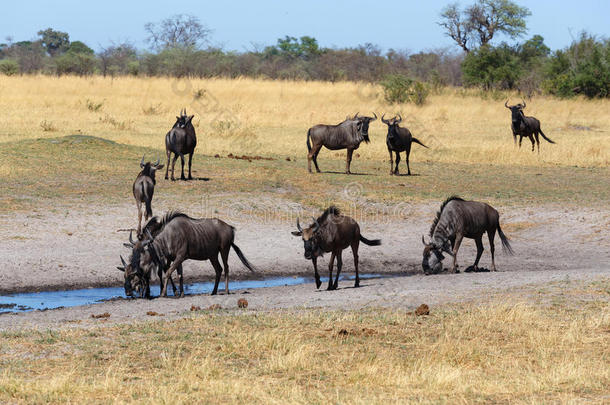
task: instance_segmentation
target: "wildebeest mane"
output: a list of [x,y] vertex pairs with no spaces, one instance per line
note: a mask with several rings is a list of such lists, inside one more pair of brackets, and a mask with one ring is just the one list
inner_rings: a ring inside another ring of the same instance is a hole
[[332,205],[324,211],[316,220],[320,225],[325,222],[329,215],[340,215],[341,213],[339,209],[336,206]]
[[454,195],[448,198],[442,203],[439,211],[437,211],[436,216],[432,224],[430,229],[429,234],[432,238],[435,229],[437,225],[443,210],[447,204],[451,201],[455,200],[460,201],[464,201],[463,199],[458,196]]

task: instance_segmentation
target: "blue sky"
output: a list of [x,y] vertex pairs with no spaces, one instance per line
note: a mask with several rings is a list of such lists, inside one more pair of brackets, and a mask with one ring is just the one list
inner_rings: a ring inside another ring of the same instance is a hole
[[[185,13],[195,15],[212,30],[212,43],[225,49],[241,51],[252,48],[252,44],[267,45],[274,44],[278,37],[310,35],[317,39],[321,46],[332,47],[354,46],[368,42],[379,45],[383,49],[406,49],[412,52],[440,48],[454,45],[437,24],[439,11],[451,0],[353,1],[312,0],[305,2],[273,1],[197,1],[193,0],[163,1],[159,0],[143,1],[110,0],[89,2],[76,0],[31,0],[18,2],[5,2],[0,13],[0,43],[9,35],[14,41],[34,39],[38,30],[49,27],[70,33],[71,40],[80,40],[97,50],[113,41],[117,42],[128,40],[139,48],[146,48],[144,23],[155,22],[174,14]],[[610,37],[610,0],[516,0],[518,4],[528,7],[533,14],[528,20],[528,37],[538,33],[545,38],[545,43],[552,49],[565,48],[582,29],[599,36]],[[472,4],[472,0],[461,0],[460,5]]]

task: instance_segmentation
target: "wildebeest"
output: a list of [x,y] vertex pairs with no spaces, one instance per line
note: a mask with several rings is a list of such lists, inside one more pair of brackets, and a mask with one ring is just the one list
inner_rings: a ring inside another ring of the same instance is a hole
[[[186,260],[209,260],[216,271],[215,284],[212,295],[217,293],[218,286],[223,270],[218,258],[219,253],[223,263],[225,275],[225,292],[229,294],[229,274],[228,257],[231,246],[243,264],[251,271],[255,271],[240,249],[234,242],[235,228],[218,219],[196,219],[177,211],[171,211],[158,221],[160,228],[156,236],[149,234],[147,239],[134,243],[130,263],[133,274],[138,274],[149,280],[154,268],[163,269],[161,296],[166,296],[168,282],[171,278],[173,272],[177,270],[180,280],[180,297],[184,296],[182,270],[182,263]],[[126,271],[126,294],[128,285],[132,285]]]
[[137,234],[141,237],[142,204],[145,204],[145,219],[148,220],[153,214],[151,205],[153,197],[155,184],[156,184],[155,175],[156,171],[162,169],[164,166],[159,164],[159,159],[154,165],[149,162],[144,163],[144,155],[139,165],[142,169],[134,181],[132,189],[134,197],[136,201],[138,212],[138,223]]
[[184,157],[185,153],[189,155],[188,170],[188,180],[192,180],[191,170],[192,162],[192,158],[197,142],[195,130],[192,124],[193,115],[188,116],[185,108],[176,118],[177,120],[172,129],[166,135],[165,140],[167,159],[167,163],[165,179],[168,179],[168,173],[170,166],[170,159],[172,152],[174,155],[171,166],[171,180],[175,180],[174,174],[175,163],[179,155],[181,159],[181,180],[186,180],[184,173],[184,166],[185,162]]
[[[304,243],[304,256],[313,263],[316,287],[320,288],[321,282],[317,267],[317,258],[321,256],[326,252],[331,252],[329,267],[329,277],[328,290],[337,290],[339,277],[342,267],[342,251],[350,245],[352,250],[356,275],[354,287],[359,287],[358,251],[360,241],[370,246],[377,246],[381,244],[381,240],[368,240],[361,235],[358,223],[350,217],[341,214],[338,208],[331,206],[306,229],[302,229],[297,218],[297,231],[291,232],[295,236],[301,236]],[[337,273],[333,283],[332,274],[335,257],[337,258]]]
[[359,148],[361,142],[369,143],[370,141],[368,134],[369,124],[377,119],[377,115],[373,113],[374,117],[359,116],[357,112],[354,117],[348,119],[336,125],[326,125],[322,124],[316,125],[308,130],[307,137],[308,159],[308,170],[311,174],[311,162],[313,162],[319,174],[320,170],[317,161],[317,157],[323,145],[331,150],[347,149],[346,166],[345,172],[349,175],[353,151]]
[[[400,127],[398,124],[402,122],[402,117],[398,113],[398,117],[394,117],[388,120],[384,119],[384,115],[382,115],[382,122],[386,124],[388,127],[386,142],[390,158],[390,175],[399,174],[400,152],[406,152],[406,162],[408,171],[407,175],[411,175],[409,163],[409,159],[412,143],[414,142],[426,148],[429,148],[412,135],[409,129]],[[394,168],[392,151],[396,156],[396,164]]]
[[442,270],[443,251],[453,257],[453,263],[452,272],[457,272],[457,254],[463,237],[474,239],[477,247],[477,255],[473,267],[476,272],[478,263],[483,252],[482,236],[486,231],[489,239],[492,262],[492,271],[496,271],[494,256],[494,237],[497,229],[504,251],[510,254],[514,253],[509,242],[501,229],[499,222],[499,214],[494,208],[487,204],[474,201],[466,201],[456,196],[452,196],[443,202],[430,229],[431,243],[426,243],[423,234],[421,239],[424,246],[422,267],[425,274],[432,272],[437,273]]
[[523,137],[528,137],[532,144],[532,153],[534,150],[535,143],[539,154],[539,148],[540,146],[538,133],[548,142],[554,144],[555,142],[545,136],[541,129],[540,121],[534,117],[525,116],[523,110],[526,106],[525,100],[515,105],[508,106],[508,99],[505,103],[505,107],[511,110],[511,125],[515,146],[517,143],[517,134],[519,137],[519,149],[521,146]]

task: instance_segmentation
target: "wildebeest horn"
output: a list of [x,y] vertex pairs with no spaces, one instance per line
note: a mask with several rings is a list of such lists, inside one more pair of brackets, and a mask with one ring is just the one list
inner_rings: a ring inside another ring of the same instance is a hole
[[130,241],[131,245],[135,245],[135,242],[133,241],[132,234],[133,230],[130,230],[129,239],[129,243]]
[[400,112],[398,115],[399,119],[397,122],[395,119],[395,122],[396,124],[402,122],[402,118],[400,114]]
[[371,121],[374,121],[378,119],[378,118],[375,113],[376,112],[373,112],[374,120]]
[[160,158],[158,158],[158,159],[154,166],[159,166],[160,162]]
[[314,223],[315,227],[314,232],[317,232],[320,227],[319,223],[317,221],[313,216],[312,219]]
[[426,244],[424,235],[422,233],[422,242],[424,246],[428,246],[428,244]]
[[299,222],[299,218],[297,216],[297,222],[296,220],[297,226],[297,228],[299,232],[303,232],[303,231],[301,227]]
[[143,156],[140,163],[140,167],[143,168],[145,164],[144,163],[145,155],[143,155]]
[[386,124],[389,124],[389,120],[387,120],[383,117],[385,117],[385,113],[383,113],[381,119],[382,122]]
[[145,230],[148,238],[151,242],[154,239],[149,229],[147,228]]
[[521,108],[525,108],[526,106],[526,104],[524,100],[522,98],[522,103],[523,107]]
[[505,107],[510,109],[509,105],[508,104],[508,98],[505,103]]

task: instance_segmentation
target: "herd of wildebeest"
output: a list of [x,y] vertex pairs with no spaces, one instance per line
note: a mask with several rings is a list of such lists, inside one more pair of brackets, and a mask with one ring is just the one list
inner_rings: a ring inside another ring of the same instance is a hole
[[[153,165],[142,157],[140,164],[141,170],[133,184],[133,192],[138,210],[137,239],[130,231],[129,242],[124,244],[132,252],[127,262],[121,257],[122,266],[117,268],[124,272],[124,286],[126,295],[150,298],[150,278],[155,269],[160,282],[160,296],[167,296],[167,287],[170,282],[175,296],[184,296],[182,263],[186,260],[209,260],[215,271],[215,282],[212,295],[216,294],[223,270],[225,275],[225,292],[229,294],[229,251],[233,249],[245,267],[254,272],[254,268],[234,242],[235,228],[216,218],[192,218],[179,211],[170,211],[163,216],[152,216],[152,205],[156,171],[164,168],[158,159]],[[486,203],[463,200],[455,195],[445,200],[437,213],[429,232],[430,240],[421,239],[424,245],[422,267],[425,274],[442,272],[445,253],[453,258],[450,272],[457,272],[457,254],[463,238],[475,239],[477,250],[475,262],[469,269],[477,271],[480,258],[484,250],[482,240],[483,234],[487,232],[492,262],[491,271],[495,271],[494,238],[497,230],[505,252],[512,254],[510,243],[500,227],[498,211]],[[316,260],[325,253],[330,253],[328,290],[337,289],[342,266],[342,251],[351,246],[355,270],[355,287],[359,287],[358,251],[360,242],[370,246],[380,245],[382,240],[370,240],[361,235],[359,225],[354,219],[342,214],[336,206],[330,206],[306,228],[302,228],[297,217],[297,230],[291,233],[302,238],[305,258],[312,261],[317,289],[321,284]],[[371,117],[357,114],[336,125],[316,125],[307,131],[308,169],[311,174],[311,162],[320,173],[317,158],[322,147],[332,150],[347,149],[346,171],[349,175],[353,152],[364,142],[369,143],[368,126],[379,117],[375,114]],[[174,170],[177,157],[181,159],[181,180],[191,180],[192,157],[197,143],[195,129],[192,123],[193,115],[188,116],[184,108],[165,137],[167,160],[165,179],[169,178],[171,156],[171,181],[175,180]],[[390,175],[399,174],[400,152],[406,152],[407,175],[411,174],[409,160],[412,142],[428,148],[406,128],[399,126],[402,121],[400,114],[388,120],[382,114],[381,121],[388,126],[386,143],[390,157]],[[539,152],[539,133],[548,142],[553,143],[541,130],[539,120],[524,115],[525,102],[510,106],[507,101],[505,105],[511,112],[511,127],[515,145],[520,145],[524,136],[530,139],[533,151],[537,143]],[[175,270],[179,278],[179,292],[171,276]],[[187,178],[184,173],[185,155],[189,155]],[[337,262],[336,276],[332,279],[335,258]],[[142,204],[146,223],[142,229]]]

